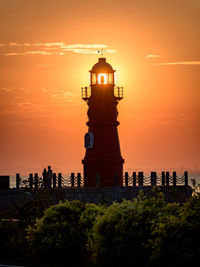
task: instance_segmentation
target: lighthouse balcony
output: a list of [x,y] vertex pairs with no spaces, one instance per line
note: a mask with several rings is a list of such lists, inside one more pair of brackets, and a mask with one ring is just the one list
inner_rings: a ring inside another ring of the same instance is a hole
[[114,94],[117,100],[119,100],[123,99],[123,87],[115,87],[114,90]]
[[88,101],[91,95],[91,88],[89,87],[83,87],[82,89],[81,87],[82,93],[82,98],[84,101]]

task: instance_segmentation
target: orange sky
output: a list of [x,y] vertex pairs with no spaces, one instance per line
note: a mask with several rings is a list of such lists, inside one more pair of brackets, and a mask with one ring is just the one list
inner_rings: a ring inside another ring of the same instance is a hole
[[200,0],[131,0],[127,1],[123,0],[92,1],[88,0],[0,0],[0,152],[0,174],[39,172],[50,163],[54,170],[63,172],[82,171],[81,161],[84,155],[83,137],[87,129],[85,124],[87,120],[87,105],[81,98],[81,87],[89,85],[89,71],[98,59],[98,45],[105,45],[105,56],[116,71],[117,84],[124,87],[124,98],[119,105],[119,132],[122,155],[125,159],[125,170],[132,171],[137,170],[150,171],[162,169],[194,169],[197,163],[200,167],[200,47]]

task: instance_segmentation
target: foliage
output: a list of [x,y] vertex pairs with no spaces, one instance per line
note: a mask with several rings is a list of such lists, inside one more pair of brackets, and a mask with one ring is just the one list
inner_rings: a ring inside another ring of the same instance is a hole
[[10,254],[16,256],[16,248],[18,247],[20,239],[19,241],[20,232],[16,221],[5,220],[0,222],[0,257],[1,259],[5,257]]
[[154,226],[154,220],[160,213],[165,204],[162,195],[160,194],[156,197],[149,199],[144,198],[144,197],[141,193],[138,199],[131,201],[124,201],[121,203],[115,203],[109,207],[104,215],[98,218],[96,224],[94,225],[93,244],[93,260],[101,266],[129,266],[131,263],[140,264],[140,266],[147,266],[151,252],[148,246],[146,245],[151,235],[152,230]]
[[176,212],[172,211],[168,216],[162,216],[154,231],[154,237],[151,242],[152,248],[152,256],[151,258],[154,266],[195,266],[199,260],[200,250],[199,239],[200,241],[200,198],[196,197],[193,197],[185,203]]
[[88,239],[88,235],[90,235],[93,224],[98,214],[103,214],[103,208],[99,207],[94,204],[86,204],[82,202],[78,201],[67,201],[56,205],[52,206],[46,210],[43,217],[36,223],[35,227],[29,227],[28,232],[27,239],[35,252],[35,255],[39,255],[39,258],[62,262],[66,257],[70,262],[70,259],[75,262],[80,260],[81,254],[82,256],[86,249],[86,244]]
[[[199,192],[195,192],[191,198],[184,203],[180,204],[174,203],[166,204],[162,193],[155,187],[153,190],[153,197],[147,199],[141,191],[138,197],[132,201],[125,200],[120,203],[114,203],[109,206],[99,204],[99,205],[77,201],[67,201],[48,207],[53,202],[46,197],[46,202],[42,201],[40,192],[36,193],[32,199],[27,201],[26,198],[21,206],[17,207],[13,214],[9,213],[0,216],[0,258],[11,255],[15,259],[27,257],[28,262],[33,261],[34,266],[46,263],[50,266],[54,261],[56,266],[61,266],[63,261],[69,263],[73,261],[73,266],[89,266],[91,258],[95,266],[131,266],[135,265],[148,267],[167,266],[196,266],[200,252],[200,196]],[[36,264],[35,259],[39,261]]]

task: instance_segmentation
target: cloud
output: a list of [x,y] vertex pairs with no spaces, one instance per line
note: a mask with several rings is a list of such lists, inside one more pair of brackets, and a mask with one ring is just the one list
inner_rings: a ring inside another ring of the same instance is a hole
[[36,67],[48,67],[54,65],[52,64],[38,64],[40,65],[36,65]]
[[27,55],[64,55],[64,53],[62,52],[54,52],[40,51],[42,50],[37,51],[33,50],[34,51],[30,50],[32,51],[20,52],[14,52],[3,54],[6,56],[12,56]]
[[154,64],[156,65],[200,65],[200,61],[180,61],[178,62],[171,62],[159,63]]
[[29,46],[28,47],[32,45],[33,44],[27,43],[22,44],[25,46]]
[[0,89],[0,93],[3,92],[19,91],[21,91],[25,93],[31,92],[30,91],[30,89],[29,88],[19,87],[12,88],[8,87],[1,87]]
[[48,47],[53,46],[60,47],[66,44],[63,42],[53,42],[51,43],[36,43],[31,45],[36,46],[47,46]]
[[145,58],[157,58],[161,57],[161,55],[155,54],[148,54],[150,55],[146,55]]
[[3,87],[2,88],[1,86],[0,91],[9,92],[13,90],[13,88]]
[[96,54],[99,52],[96,50],[87,49],[73,48],[66,48],[62,50],[65,51],[70,51],[75,53],[86,54]]
[[107,45],[99,44],[73,44],[71,45],[64,45],[60,47],[63,48],[80,48],[87,49],[91,48],[96,49],[107,48]]
[[52,55],[52,52],[42,51],[38,50],[40,51],[27,51],[23,54],[26,55]]
[[118,51],[114,49],[106,49],[105,51],[108,53],[116,53]]
[[11,52],[12,53],[7,53],[3,55],[10,56],[21,55],[21,53]]
[[[104,49],[104,52],[109,53],[116,53],[117,51],[113,49],[108,49],[108,46],[104,44],[78,44],[80,43],[74,44],[67,44],[63,42],[55,42],[47,43],[49,42],[39,43],[31,43],[27,42],[22,44],[15,42],[11,42],[6,45],[9,47],[16,48],[20,47],[20,51],[10,51],[3,55],[9,56],[28,55],[62,55],[66,54],[63,52],[70,52],[84,54],[96,54],[100,51],[98,50]],[[25,50],[30,47],[32,48],[31,50],[25,51],[21,51],[22,49]],[[33,50],[37,47],[38,50]]]
[[13,42],[11,42],[7,45],[10,46],[21,46],[21,44],[19,43]]

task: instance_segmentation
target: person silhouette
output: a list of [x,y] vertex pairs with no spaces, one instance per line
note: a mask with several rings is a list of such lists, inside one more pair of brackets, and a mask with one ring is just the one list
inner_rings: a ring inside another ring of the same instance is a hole
[[51,184],[52,180],[53,172],[50,165],[49,167],[48,165],[47,178],[47,184],[48,188],[51,188]]

